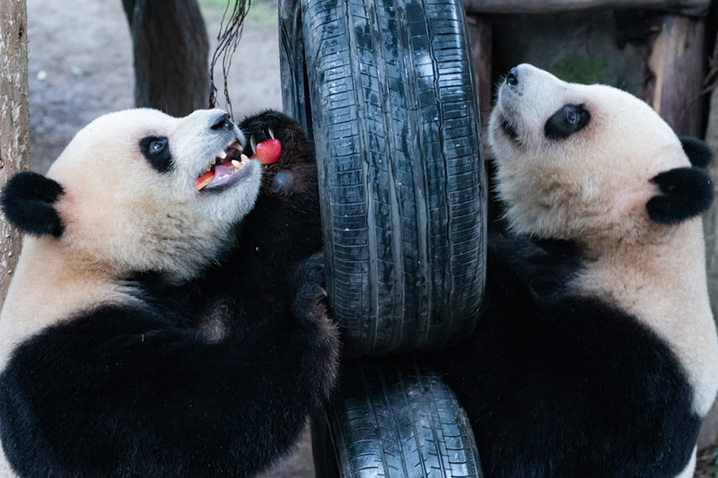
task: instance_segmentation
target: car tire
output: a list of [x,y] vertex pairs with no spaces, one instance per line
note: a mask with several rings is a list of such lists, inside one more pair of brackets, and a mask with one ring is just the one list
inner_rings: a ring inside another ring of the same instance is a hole
[[411,477],[474,478],[482,477],[477,448],[468,418],[451,391],[437,375],[410,361],[376,361],[354,359],[345,364],[338,393],[326,411],[326,416],[312,422],[312,443],[316,476],[322,478],[359,478],[370,477],[407,478]]
[[486,182],[482,158],[478,106],[473,79],[467,29],[460,0],[280,0],[280,54],[285,112],[301,121],[313,136],[318,164],[329,301],[344,334],[345,354],[352,356],[437,349],[467,336],[474,329],[484,285],[485,251]]

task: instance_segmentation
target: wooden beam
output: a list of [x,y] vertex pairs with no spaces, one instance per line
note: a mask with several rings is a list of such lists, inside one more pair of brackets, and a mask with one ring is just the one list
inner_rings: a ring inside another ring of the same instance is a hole
[[[0,5],[0,186],[4,185],[11,176],[27,168],[29,156],[29,124],[28,79],[27,13],[25,0],[1,0]],[[20,252],[20,235],[8,223],[4,218],[0,216],[0,306],[4,301],[8,286]],[[4,471],[0,461],[0,475]]]
[[708,11],[711,0],[581,0],[463,0],[464,6],[468,13],[499,14],[537,14],[576,11],[603,8],[631,8],[663,11],[677,14],[693,16],[704,16]]
[[647,71],[643,97],[679,135],[702,136],[703,100],[702,90],[705,73],[706,50],[705,45],[705,20],[681,16],[667,15],[663,19],[660,32],[653,43],[650,56],[647,63]]
[[471,36],[472,52],[472,59],[476,84],[478,93],[482,127],[486,127],[491,110],[492,104],[492,25],[490,20],[484,16],[468,16],[467,19]]

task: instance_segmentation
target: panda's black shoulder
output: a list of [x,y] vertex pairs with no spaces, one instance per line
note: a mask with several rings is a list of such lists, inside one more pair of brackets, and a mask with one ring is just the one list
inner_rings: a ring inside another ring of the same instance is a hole
[[510,296],[527,294],[529,300],[559,300],[571,291],[566,288],[570,281],[581,269],[586,260],[582,247],[573,241],[550,239],[539,240],[521,236],[511,236],[497,235],[489,238],[487,256],[487,295],[497,294]]
[[[667,343],[634,317],[605,297],[587,296],[573,287],[573,281],[590,260],[577,244],[563,241],[537,241],[522,237],[496,237],[489,240],[486,290],[476,330],[468,340],[453,347],[436,360],[468,413],[474,429],[482,432],[476,436],[485,471],[493,476],[582,476],[581,471],[592,470],[591,476],[663,476],[656,470],[680,471],[690,455],[700,421],[692,410],[692,391],[683,369]],[[650,453],[633,453],[633,438],[623,433],[627,426],[646,437],[641,446]],[[629,456],[635,458],[619,463],[606,462],[605,456]],[[585,446],[587,442],[605,444],[601,450]],[[673,451],[669,454],[664,453],[666,446]]]

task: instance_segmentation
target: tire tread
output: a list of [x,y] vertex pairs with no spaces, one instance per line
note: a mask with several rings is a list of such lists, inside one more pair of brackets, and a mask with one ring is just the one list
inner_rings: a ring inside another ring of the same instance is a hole
[[[438,348],[466,336],[474,327],[484,285],[486,186],[481,155],[478,108],[473,82],[465,21],[459,0],[293,0],[301,4],[302,30],[313,132],[319,165],[328,294],[335,314],[345,331],[345,352],[349,355],[376,354]],[[302,88],[288,88],[285,97]]]
[[443,382],[439,376],[425,370],[413,363],[384,363],[353,361],[344,370],[340,396],[335,399],[326,417],[335,450],[324,450],[325,453],[336,453],[339,476],[346,478],[359,478],[373,476],[392,478],[426,477],[459,478],[482,477],[478,454],[469,422],[450,389]]

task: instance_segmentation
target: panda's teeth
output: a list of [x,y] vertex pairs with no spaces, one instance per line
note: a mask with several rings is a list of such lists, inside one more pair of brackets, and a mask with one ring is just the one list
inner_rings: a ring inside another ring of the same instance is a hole
[[249,159],[245,154],[241,154],[240,158],[242,163],[245,163],[249,161]]
[[232,160],[231,162],[232,166],[234,166],[237,170],[241,169],[242,165],[239,161],[236,160]]
[[230,148],[240,151],[243,149],[241,144],[237,141],[234,141],[230,146]]
[[221,151],[217,156],[218,158],[222,160],[226,158],[227,156],[227,155],[226,151]]

